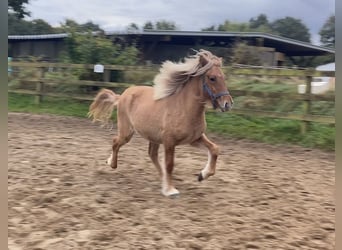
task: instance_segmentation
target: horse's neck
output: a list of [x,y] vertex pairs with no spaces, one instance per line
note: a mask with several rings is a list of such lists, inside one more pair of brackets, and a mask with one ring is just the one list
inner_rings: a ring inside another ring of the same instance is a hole
[[205,99],[203,95],[203,90],[202,85],[199,78],[195,78],[195,79],[190,80],[178,94],[177,98],[182,101],[178,102],[183,106],[179,108],[181,108],[185,110],[183,111],[190,112],[195,115],[198,115],[205,112]]

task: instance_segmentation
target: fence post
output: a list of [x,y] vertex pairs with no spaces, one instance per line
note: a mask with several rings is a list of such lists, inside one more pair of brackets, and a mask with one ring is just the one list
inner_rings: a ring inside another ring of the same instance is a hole
[[[305,115],[309,115],[311,112],[311,97],[310,99],[311,93],[311,87],[312,77],[313,71],[311,70],[306,71],[308,72],[306,76],[306,89],[305,94],[309,97],[304,101],[303,108],[303,114]],[[303,121],[301,125],[301,133],[304,134],[308,131],[310,125],[310,121]]]
[[35,104],[40,104],[40,103],[43,99],[44,81],[45,69],[46,68],[42,67],[38,69],[38,80],[36,84],[36,89],[37,95],[35,97]]
[[110,80],[111,70],[109,69],[106,69],[104,70],[103,79],[104,82],[109,82]]

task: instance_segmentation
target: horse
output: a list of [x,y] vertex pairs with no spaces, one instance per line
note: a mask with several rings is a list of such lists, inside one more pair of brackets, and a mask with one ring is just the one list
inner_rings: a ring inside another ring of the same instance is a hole
[[[129,142],[134,133],[138,133],[149,142],[148,149],[148,154],[159,173],[161,180],[161,191],[164,196],[176,196],[180,193],[174,186],[172,179],[174,164],[175,146],[189,144],[196,147],[205,147],[208,151],[208,162],[197,177],[200,182],[215,174],[216,164],[219,153],[219,146],[209,140],[205,134],[206,126],[205,114],[206,104],[211,102],[214,109],[218,108],[223,112],[228,111],[232,108],[233,100],[227,88],[225,81],[225,76],[222,70],[222,58],[216,56],[206,50],[201,49],[194,54],[186,57],[181,62],[172,62],[168,60],[162,63],[158,74],[153,78],[154,86],[132,86],[126,89],[120,95],[108,89],[103,89],[98,92],[89,108],[88,116],[95,121],[99,121],[105,124],[110,120],[113,110],[117,107],[117,135],[113,138],[111,154],[106,163],[113,169],[117,169],[118,152],[121,146]],[[162,165],[158,158],[158,152],[161,144],[164,148],[164,162]]]

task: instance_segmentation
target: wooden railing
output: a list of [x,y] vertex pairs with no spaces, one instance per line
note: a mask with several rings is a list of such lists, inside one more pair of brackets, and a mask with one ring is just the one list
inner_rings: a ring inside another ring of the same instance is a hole
[[[234,108],[231,112],[236,114],[240,114],[250,116],[256,116],[276,118],[296,120],[302,121],[302,133],[306,132],[310,122],[315,122],[331,124],[335,124],[335,117],[326,115],[315,115],[311,114],[311,106],[313,101],[322,101],[335,102],[335,94],[327,94],[321,95],[311,94],[311,86],[312,78],[316,76],[334,76],[334,72],[319,72],[308,69],[287,69],[241,68],[227,67],[223,69],[231,75],[244,75],[288,77],[292,76],[302,77],[306,78],[306,94],[288,93],[280,93],[230,89],[232,96],[249,96],[267,98],[285,98],[288,100],[299,101],[303,102],[303,112],[300,114],[296,113],[280,112],[250,109]],[[9,64],[13,69],[28,68],[33,68],[37,69],[37,75],[36,79],[21,79],[25,83],[30,83],[36,86],[34,90],[22,89],[9,89],[7,92],[34,95],[37,105],[41,102],[44,96],[71,98],[79,100],[93,100],[94,96],[76,93],[70,94],[44,91],[44,85],[53,83],[58,84],[62,84],[60,80],[46,78],[45,75],[48,69],[93,69],[95,65],[87,64],[73,64],[51,63],[39,63],[13,62]],[[153,66],[133,66],[111,65],[104,65],[103,81],[76,80],[69,80],[63,84],[84,86],[94,86],[112,88],[126,88],[135,84],[130,83],[110,82],[110,70],[129,71],[151,71],[157,73],[159,67]]]

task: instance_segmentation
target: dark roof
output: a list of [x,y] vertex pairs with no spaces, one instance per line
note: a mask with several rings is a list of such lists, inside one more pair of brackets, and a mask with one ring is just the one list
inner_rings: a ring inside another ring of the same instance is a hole
[[68,35],[67,33],[61,33],[59,34],[50,34],[32,35],[8,35],[8,40],[39,40],[56,39],[63,39],[69,36]]
[[107,33],[107,35],[114,35],[140,37],[147,39],[158,39],[161,41],[165,40],[164,38],[168,36],[176,39],[181,37],[183,43],[189,43],[194,42],[194,39],[205,41],[216,41],[218,45],[217,46],[234,43],[238,39],[246,41],[254,41],[257,39],[263,39],[263,46],[275,48],[278,52],[282,52],[289,56],[312,56],[323,55],[331,53],[335,54],[335,50],[331,48],[327,48],[296,40],[275,35],[257,32],[230,32],[208,31],[181,31],[159,30],[145,30],[141,32],[140,31],[127,33]]
[[[262,40],[263,46],[275,48],[277,52],[281,52],[289,56],[312,56],[325,55],[330,53],[335,54],[335,49],[323,47],[304,42],[270,34],[255,32],[229,32],[207,31],[181,31],[159,30],[143,30],[145,31],[129,32],[114,32],[106,33],[107,36],[126,36],[134,38],[137,37],[144,40],[154,40],[165,41],[165,38],[173,38],[172,42],[191,45],[198,44],[198,40],[202,42],[202,44],[214,42],[219,46],[223,46],[234,43],[238,39],[246,41],[251,41]],[[33,35],[9,35],[7,40],[22,40],[63,39],[67,37],[68,33],[63,33],[59,34]]]

